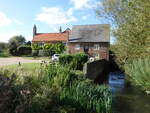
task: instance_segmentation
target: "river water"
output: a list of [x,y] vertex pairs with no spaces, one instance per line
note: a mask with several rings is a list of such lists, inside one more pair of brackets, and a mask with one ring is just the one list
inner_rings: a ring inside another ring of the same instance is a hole
[[113,113],[150,113],[150,95],[145,95],[139,88],[131,86],[130,87],[125,85],[125,78],[124,74],[117,72],[111,72],[109,76],[109,86],[112,92],[113,96]]

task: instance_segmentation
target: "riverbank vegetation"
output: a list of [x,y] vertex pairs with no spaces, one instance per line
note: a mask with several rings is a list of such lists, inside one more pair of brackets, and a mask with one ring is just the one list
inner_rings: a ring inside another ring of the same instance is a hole
[[144,89],[148,94],[150,90],[150,58],[146,58],[142,59],[136,60],[129,64],[126,64],[125,67],[126,72],[129,76],[133,82],[134,83],[138,85]]
[[13,66],[0,71],[0,102],[1,108],[0,106],[0,111],[4,113],[60,113],[93,113],[91,112],[98,113],[112,113],[112,100],[111,93],[107,85],[99,85],[95,84],[92,80],[87,79],[81,71],[73,69],[67,65],[61,65],[58,63],[53,64],[33,64],[30,71],[27,64],[25,66],[21,65],[16,68]]
[[[113,27],[112,30],[113,34],[116,39],[112,49],[116,56],[116,61],[121,68],[129,75],[131,80],[137,85],[139,85],[145,90],[150,90],[146,88],[149,83],[150,78],[149,65],[144,61],[150,62],[150,51],[150,2],[147,0],[103,0],[101,5],[98,7],[97,12],[98,16],[104,16],[111,22]],[[145,82],[145,83],[142,82],[146,81]]]

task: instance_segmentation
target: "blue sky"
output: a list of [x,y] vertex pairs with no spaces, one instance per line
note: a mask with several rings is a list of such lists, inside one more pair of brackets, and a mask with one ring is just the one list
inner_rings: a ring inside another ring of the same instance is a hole
[[100,0],[0,0],[0,42],[7,42],[12,36],[17,35],[23,35],[28,40],[32,40],[32,29],[34,24],[36,24],[38,29],[38,32],[58,32],[60,26],[62,26],[63,31],[64,30],[69,27],[71,29],[73,25],[92,24],[106,24],[107,22],[104,18],[99,18],[96,16],[94,8],[95,8],[97,4],[101,5]]

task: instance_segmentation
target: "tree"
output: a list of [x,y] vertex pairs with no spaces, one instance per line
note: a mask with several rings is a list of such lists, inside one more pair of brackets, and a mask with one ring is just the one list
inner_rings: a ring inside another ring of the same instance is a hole
[[15,55],[17,55],[17,47],[18,47],[23,44],[25,44],[26,41],[25,38],[21,35],[17,36],[15,36],[10,39],[8,43],[9,47],[9,50],[10,54]]
[[114,48],[114,51],[117,57],[117,62],[122,66],[127,63],[128,63],[134,59],[141,58],[143,58],[150,55],[150,1],[148,0],[103,0],[102,3],[103,4],[102,7],[100,5],[98,9],[97,8],[97,13],[99,16],[103,16],[103,15],[112,22],[115,27],[115,29],[113,32],[114,36],[115,36],[117,41]]
[[3,50],[7,49],[8,44],[6,43],[0,42],[0,52],[4,51]]
[[55,53],[60,54],[64,52],[65,51],[65,47],[63,43],[57,43],[54,45],[54,49]]
[[27,41],[29,42],[26,42],[26,45],[31,46],[31,41]]

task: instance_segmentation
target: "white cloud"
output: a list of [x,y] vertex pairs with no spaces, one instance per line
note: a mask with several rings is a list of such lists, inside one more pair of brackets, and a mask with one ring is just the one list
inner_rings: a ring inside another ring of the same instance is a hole
[[20,25],[22,25],[24,24],[20,21],[14,18],[9,18],[5,13],[1,12],[0,13],[0,26],[6,26],[12,24],[12,23]]
[[5,31],[4,33],[0,33],[0,42],[8,42],[10,38],[14,36],[20,34],[16,32],[17,33],[13,32],[8,32],[6,33]]
[[73,3],[75,9],[89,8],[91,7],[90,4],[90,0],[70,0],[71,2],[72,3]]
[[44,22],[51,25],[64,24],[72,22],[76,22],[77,20],[77,18],[73,16],[73,9],[70,8],[69,10],[65,12],[62,8],[56,7],[46,8],[48,7],[43,7],[42,10],[42,12],[36,16],[36,20],[39,21]]
[[103,3],[100,1],[93,3],[93,5],[91,7],[95,8],[93,9],[98,8],[102,8],[103,7]]
[[68,17],[69,16],[73,15],[73,13],[74,9],[72,8],[70,8],[67,12]]
[[98,6],[102,6],[102,2],[101,1],[93,0],[70,0],[70,1],[73,5],[73,9],[77,9],[80,10],[78,9],[91,8],[96,8]]
[[34,36],[29,36],[31,35],[25,37],[26,39],[26,41],[32,41],[33,37]]
[[20,21],[16,19],[13,19],[13,22],[19,25],[23,25],[24,24]]
[[89,16],[90,18],[90,14],[84,16],[82,16],[81,19],[84,20],[88,19]]
[[[0,42],[8,42],[9,40],[10,39],[14,36],[20,35],[20,31],[16,32],[18,31],[11,31],[9,32],[0,32]],[[32,41],[33,37],[32,35],[26,34],[28,35],[23,34],[24,37],[25,35],[26,41]]]
[[0,12],[0,26],[3,26],[8,25],[12,23],[12,21],[9,17],[5,16],[7,15],[2,12]]

